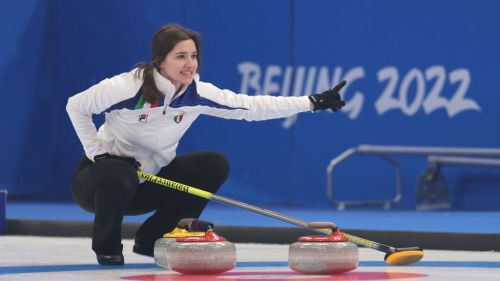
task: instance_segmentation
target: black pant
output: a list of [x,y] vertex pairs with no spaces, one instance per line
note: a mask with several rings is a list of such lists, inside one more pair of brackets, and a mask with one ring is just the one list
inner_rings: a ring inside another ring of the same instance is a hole
[[[128,162],[116,159],[109,159],[101,160],[94,163],[84,156],[72,182],[72,194],[76,202],[84,209],[95,214],[92,235],[92,249],[98,254],[117,254],[122,252],[121,235],[121,226],[124,215],[139,215],[155,210],[154,214],[143,223],[136,233],[136,243],[140,243],[144,247],[153,247],[156,240],[173,229],[181,218],[198,218],[208,201],[199,197],[148,182],[140,183],[135,168]],[[177,157],[167,166],[162,168],[157,175],[175,181],[215,193],[227,178],[229,171],[229,164],[224,155],[216,152],[194,152]]]

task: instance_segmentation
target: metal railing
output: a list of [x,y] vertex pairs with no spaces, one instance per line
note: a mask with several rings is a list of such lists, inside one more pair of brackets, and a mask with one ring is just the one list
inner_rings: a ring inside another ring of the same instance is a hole
[[449,165],[457,165],[491,167],[500,167],[500,159],[482,158],[464,157],[442,156],[430,155],[428,158],[429,165],[440,166],[444,164]]
[[[500,159],[491,159],[491,157],[500,157],[500,149],[494,148],[456,147],[432,147],[408,146],[365,145],[367,144],[348,149],[335,158],[330,161],[327,167],[327,195],[331,203],[336,205],[337,209],[341,210],[345,209],[347,205],[381,205],[386,209],[390,209],[392,204],[396,204],[401,200],[402,194],[402,180],[401,169],[399,163],[387,155],[427,155],[429,165],[439,166],[443,164],[456,165],[470,165],[479,166],[500,167]],[[333,171],[337,165],[354,154],[370,154],[377,155],[396,169],[396,180],[395,197],[383,200],[338,200],[333,197]],[[477,158],[478,156],[484,158]]]

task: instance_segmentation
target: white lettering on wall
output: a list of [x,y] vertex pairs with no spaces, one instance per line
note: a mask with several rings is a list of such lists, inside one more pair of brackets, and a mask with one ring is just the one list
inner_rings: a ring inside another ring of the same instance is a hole
[[[397,109],[407,116],[413,116],[421,110],[427,115],[441,109],[445,110],[450,118],[468,110],[481,111],[480,107],[475,100],[466,97],[471,80],[469,71],[464,68],[452,70],[448,75],[444,66],[436,65],[423,70],[416,68],[411,68],[407,73],[401,73],[396,66],[389,66],[381,68],[375,75],[382,88],[374,104],[378,116]],[[252,95],[304,96],[322,92],[334,86],[344,79],[349,82],[340,93],[347,104],[340,110],[353,120],[357,119],[362,113],[365,100],[365,92],[371,92],[361,90],[356,82],[365,79],[367,75],[363,66],[358,66],[346,69],[339,66],[332,69],[326,66],[295,66],[284,66],[275,65],[261,66],[254,62],[246,62],[238,63],[238,70],[242,77],[241,82],[240,92]],[[283,123],[283,128],[290,128],[297,121],[297,115],[286,119]],[[446,98],[443,94],[443,90],[455,89],[451,98]]]
[[[417,68],[413,68],[404,75],[399,84],[399,72],[397,68],[393,66],[383,68],[377,73],[379,82],[384,83],[387,81],[386,85],[380,96],[375,103],[375,107],[378,114],[381,115],[391,110],[401,110],[406,116],[413,116],[422,108],[427,115],[443,107],[450,118],[462,112],[469,110],[481,111],[480,106],[472,99],[465,98],[470,82],[470,75],[468,69],[457,69],[450,72],[448,80],[448,85],[452,85],[458,83],[458,87],[455,92],[449,100],[441,95],[446,85],[446,71],[444,67],[439,65],[430,67],[423,72]],[[415,93],[410,93],[410,85],[414,85]],[[426,87],[428,83],[432,83],[429,92]],[[408,100],[410,95],[414,96],[412,101]]]

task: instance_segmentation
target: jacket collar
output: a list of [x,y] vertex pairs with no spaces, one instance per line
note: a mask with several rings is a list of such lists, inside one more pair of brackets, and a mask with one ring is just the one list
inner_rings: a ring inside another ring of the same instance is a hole
[[156,69],[153,70],[153,74],[156,86],[160,91],[166,95],[166,97],[170,96],[171,97],[174,95],[175,91],[175,86],[166,78],[161,75]]
[[[175,93],[175,87],[171,82],[171,81],[163,76],[158,72],[156,68],[153,71],[154,80],[157,87],[161,92],[165,94],[165,97],[169,100],[171,100]],[[177,96],[179,96],[183,94],[186,89],[189,85],[184,85]],[[197,73],[194,77],[193,82],[199,82],[199,76]]]

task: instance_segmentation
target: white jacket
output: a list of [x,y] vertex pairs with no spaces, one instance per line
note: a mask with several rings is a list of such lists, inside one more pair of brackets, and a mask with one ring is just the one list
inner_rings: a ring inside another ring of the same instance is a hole
[[[113,155],[133,157],[142,164],[141,169],[154,175],[164,166],[168,165],[175,157],[179,140],[200,114],[204,114],[229,119],[243,119],[249,121],[288,117],[298,113],[310,110],[310,102],[306,96],[297,97],[250,96],[220,89],[209,83],[200,82],[198,74],[191,84],[183,87],[178,95],[173,99],[175,91],[174,85],[155,70],[154,77],[157,88],[166,96],[156,105],[144,102],[140,89],[143,83],[142,76],[138,78],[135,70],[106,79],[84,91],[69,98],[66,108],[72,123],[85,151],[86,156],[93,161],[94,156],[108,152]],[[105,112],[105,122],[97,131],[92,119],[92,114],[98,114]]]

